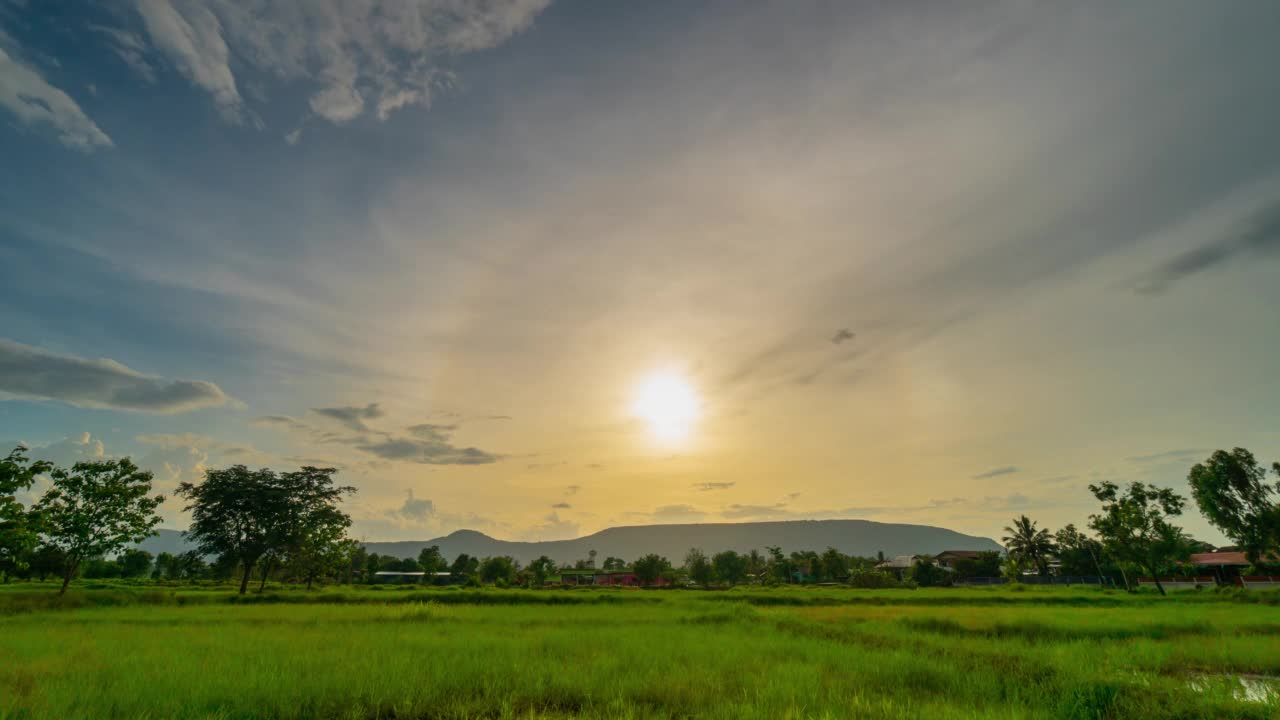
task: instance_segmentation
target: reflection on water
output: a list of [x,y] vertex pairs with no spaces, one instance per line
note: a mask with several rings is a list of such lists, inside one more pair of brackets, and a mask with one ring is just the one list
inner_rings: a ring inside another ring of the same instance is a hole
[[1213,687],[1227,687],[1236,699],[1248,702],[1280,702],[1280,677],[1255,674],[1202,674],[1192,677],[1188,682],[1189,687],[1199,692],[1203,692]]

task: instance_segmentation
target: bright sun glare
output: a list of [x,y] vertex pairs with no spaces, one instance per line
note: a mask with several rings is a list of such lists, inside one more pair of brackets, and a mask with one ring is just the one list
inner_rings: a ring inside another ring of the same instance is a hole
[[683,377],[673,373],[657,373],[648,377],[637,386],[632,406],[634,415],[644,420],[655,438],[665,442],[677,441],[686,438],[699,414],[699,401],[691,386]]

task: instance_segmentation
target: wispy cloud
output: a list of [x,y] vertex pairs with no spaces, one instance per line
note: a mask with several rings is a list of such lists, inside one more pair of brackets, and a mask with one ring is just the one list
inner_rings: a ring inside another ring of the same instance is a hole
[[1018,467],[1012,466],[1003,466],[988,470],[984,472],[971,476],[971,479],[987,479],[1005,475],[1014,474],[1020,471]]
[[[460,3],[444,0],[407,3],[390,0],[296,0],[260,2],[173,0],[139,0],[136,8],[151,44],[194,85],[209,93],[226,120],[239,123],[249,116],[230,57],[256,70],[285,80],[300,81],[314,88],[306,103],[312,113],[333,123],[348,123],[371,110],[381,121],[405,106],[430,104],[435,93],[454,84],[453,73],[441,64],[448,58],[493,47],[526,28],[550,0],[500,0],[482,3]],[[136,68],[149,67],[128,33],[116,36],[116,51]],[[292,144],[299,137],[291,132]]]
[[[382,417],[383,413],[377,403],[371,403],[363,407],[348,406],[312,408],[312,412],[335,421],[356,432],[368,432],[369,428],[363,421]],[[438,426],[422,425],[415,428],[432,428]]]
[[176,413],[228,404],[232,400],[213,382],[180,380],[170,381],[140,373],[110,359],[89,359],[61,354],[0,338],[0,391],[15,397],[54,400],[81,407],[104,408],[159,413]]
[[724,482],[706,482],[696,483],[692,486],[695,490],[704,491],[708,491],[725,490],[733,487],[736,483],[732,481],[726,481]]
[[[87,152],[113,146],[113,142],[67,93],[47,82],[37,69],[14,56],[15,48],[6,48],[0,43],[0,105],[14,115],[22,124],[30,126],[47,126],[53,128],[62,144],[70,148]],[[0,33],[0,42],[7,37]]]
[[1157,294],[1163,292],[1179,281],[1190,276],[1216,267],[1236,258],[1280,253],[1280,201],[1272,204],[1236,223],[1220,236],[1170,259],[1148,274],[1137,286],[1138,292],[1144,294]]

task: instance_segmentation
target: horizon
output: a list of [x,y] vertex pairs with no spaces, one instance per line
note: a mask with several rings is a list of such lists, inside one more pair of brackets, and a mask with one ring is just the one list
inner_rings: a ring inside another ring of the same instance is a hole
[[[1150,482],[1188,496],[1187,470],[1219,448],[1247,447],[1268,463],[1280,458],[1280,328],[1273,309],[1280,306],[1280,85],[1271,77],[1280,4],[1174,2],[1015,4],[930,8],[875,2],[796,6],[512,0],[478,4],[153,2],[65,10],[0,1],[0,322],[0,443],[58,463],[129,456],[154,475],[166,527],[188,524],[175,488],[219,467],[332,467],[359,492],[346,504],[354,536],[409,541],[467,529],[521,543],[573,539],[621,526],[845,519],[934,526],[989,539],[1024,512],[1049,529],[1084,525],[1098,506],[1088,484]],[[1220,546],[1228,541],[1191,507],[1178,520],[1193,537]]]

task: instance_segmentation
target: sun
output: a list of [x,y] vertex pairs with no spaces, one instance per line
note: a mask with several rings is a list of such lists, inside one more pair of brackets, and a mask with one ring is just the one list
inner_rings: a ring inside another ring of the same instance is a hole
[[681,375],[670,372],[660,372],[648,376],[637,386],[631,408],[633,414],[646,422],[652,435],[660,441],[673,442],[687,438],[700,413],[700,404],[697,396],[690,384]]

